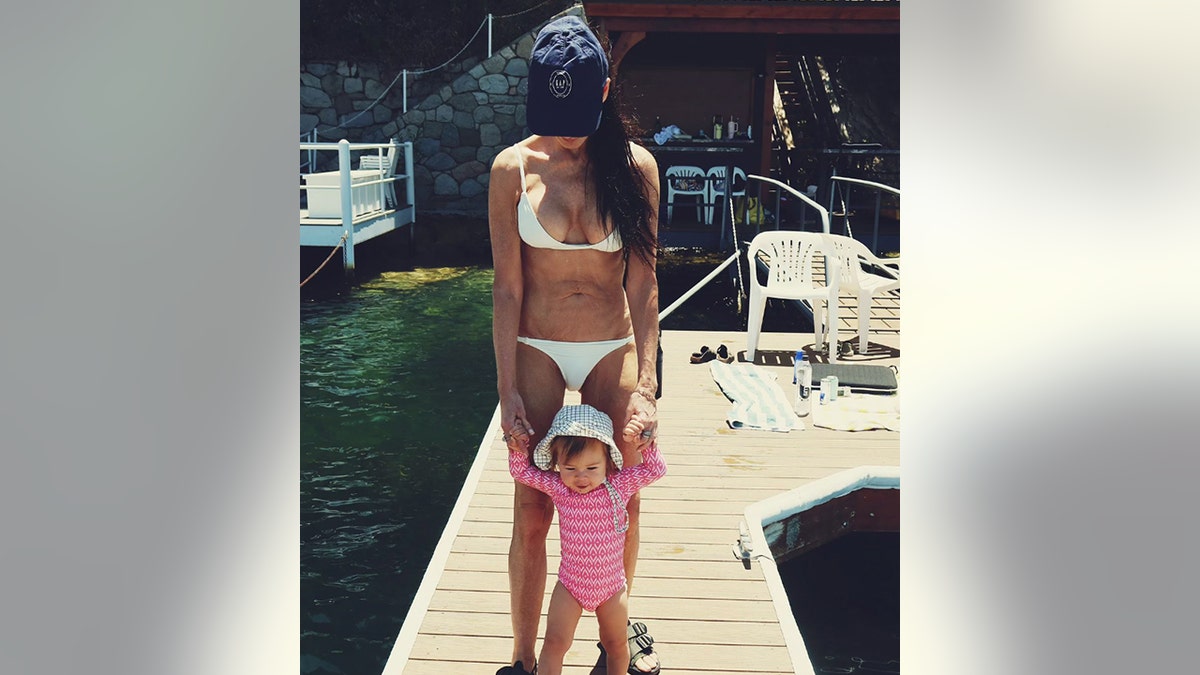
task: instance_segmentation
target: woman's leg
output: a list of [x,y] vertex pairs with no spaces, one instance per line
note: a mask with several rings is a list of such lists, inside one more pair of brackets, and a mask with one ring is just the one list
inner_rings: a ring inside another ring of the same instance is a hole
[[[514,483],[514,516],[508,563],[511,617],[514,640],[512,662],[521,661],[527,672],[531,671],[535,662],[535,648],[547,576],[546,539],[553,515],[553,506],[548,495],[519,483]],[[544,354],[524,344],[517,344],[518,389],[522,396],[528,421],[535,431],[530,440],[530,452],[544,436],[558,410],[562,407],[565,388],[557,365]]]
[[[639,439],[629,442],[625,441],[621,432],[628,421],[628,403],[638,381],[636,350],[635,344],[629,344],[609,354],[598,362],[580,390],[582,402],[593,406],[609,415],[613,422],[614,438],[626,466],[640,463]],[[627,595],[631,593],[640,545],[640,494],[635,493],[628,503],[629,525],[625,539],[624,561]],[[655,655],[645,655],[638,660],[637,668],[645,672],[650,672],[659,664]],[[620,637],[625,638],[624,627]]]
[[538,675],[560,675],[565,654],[571,647],[582,610],[581,606],[559,581],[553,589],[547,616],[547,624],[546,633],[538,665]]
[[553,505],[546,494],[517,482],[515,486],[513,527],[508,559],[511,619],[514,642],[511,663],[521,662],[526,672],[531,672],[536,661],[534,656],[542,603],[547,576],[546,539],[553,515]]

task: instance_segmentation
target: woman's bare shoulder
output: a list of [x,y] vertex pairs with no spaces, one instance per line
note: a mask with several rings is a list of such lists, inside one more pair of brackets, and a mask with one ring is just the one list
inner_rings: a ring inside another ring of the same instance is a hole
[[498,153],[493,159],[491,171],[492,175],[505,174],[518,171],[521,158],[519,151],[516,146],[507,146]]
[[657,163],[652,153],[640,144],[630,141],[631,154],[634,161],[644,172],[653,171],[656,175],[657,171]]

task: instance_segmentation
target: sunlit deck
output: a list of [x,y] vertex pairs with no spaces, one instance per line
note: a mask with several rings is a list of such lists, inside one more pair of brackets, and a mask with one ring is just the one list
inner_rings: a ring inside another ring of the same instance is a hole
[[[720,672],[805,673],[809,664],[792,664],[760,564],[745,569],[732,551],[745,508],[755,502],[840,471],[864,465],[899,466],[899,433],[890,431],[840,432],[813,427],[788,433],[730,429],[724,421],[730,404],[712,379],[708,364],[690,364],[688,356],[704,344],[714,349],[721,343],[744,359],[744,332],[664,331],[664,397],[659,401],[660,445],[670,468],[666,477],[643,492],[641,552],[631,602],[631,617],[648,623],[667,673],[683,675]],[[513,488],[498,427],[494,419],[384,671],[388,675],[438,673],[490,673],[507,661],[511,652],[506,556],[509,543]],[[593,616],[585,613],[566,659],[565,673],[598,673],[597,629]],[[880,315],[869,353],[847,361],[899,365],[899,336]],[[810,344],[812,335],[765,333],[760,340],[760,364]],[[551,528],[549,570],[558,569],[557,525]],[[790,366],[767,366],[790,383]],[[849,325],[844,325],[841,338],[850,338]]]

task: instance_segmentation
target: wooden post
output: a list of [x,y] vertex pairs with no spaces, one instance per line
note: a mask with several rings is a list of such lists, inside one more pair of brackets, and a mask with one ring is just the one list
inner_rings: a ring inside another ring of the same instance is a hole
[[[764,76],[760,102],[761,110],[754,132],[759,151],[759,175],[770,176],[772,160],[772,129],[774,118],[775,69],[778,47],[777,37],[773,34],[765,36],[763,41],[764,45],[762,71]],[[786,176],[780,175],[775,177],[786,182]],[[778,207],[776,217],[778,223]]]
[[354,237],[351,165],[349,142],[343,138],[338,143],[340,202],[343,232],[347,236],[343,248],[344,273],[348,277],[354,277]]
[[409,224],[410,230],[410,246],[415,249],[415,224],[416,219],[414,178],[413,167],[413,145],[411,141],[404,142],[406,198],[408,207],[411,211],[412,220]]

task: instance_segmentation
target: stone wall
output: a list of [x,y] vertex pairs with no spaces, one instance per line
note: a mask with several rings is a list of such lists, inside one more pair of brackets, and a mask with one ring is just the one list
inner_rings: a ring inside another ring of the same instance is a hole
[[[488,178],[492,159],[501,149],[528,136],[525,117],[528,62],[536,32],[544,23],[537,23],[531,30],[485,59],[466,57],[433,72],[408,77],[408,113],[403,112],[403,89],[396,73],[382,73],[378,64],[312,63],[300,67],[301,134],[316,127],[321,141],[384,142],[391,138],[413,142],[416,202],[419,211],[486,215]],[[319,171],[336,168],[336,157],[331,153],[318,153],[321,160],[333,164],[318,166]],[[577,6],[562,14],[583,14]]]

